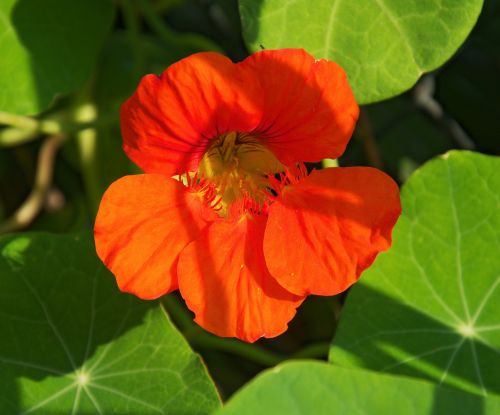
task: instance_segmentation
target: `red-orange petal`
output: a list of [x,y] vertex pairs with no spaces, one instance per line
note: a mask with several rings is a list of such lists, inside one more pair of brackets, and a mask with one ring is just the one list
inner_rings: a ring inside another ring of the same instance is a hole
[[378,253],[390,247],[392,230],[401,212],[398,186],[389,176],[376,169],[364,167],[336,168],[314,171],[306,178],[297,184],[286,187],[280,197],[271,205],[264,240],[264,254],[270,272],[283,287],[298,295],[316,294],[321,295],[333,295],[344,291],[358,279],[362,271],[371,265]]
[[191,241],[198,237],[201,229],[206,225],[201,211],[203,207],[198,197],[178,181],[161,175],[136,175],[123,177],[111,184],[102,198],[95,224],[94,233],[97,254],[107,267],[115,276],[120,289],[144,299],[154,299],[177,288],[177,261],[180,251]]
[[322,59],[318,60],[302,49],[282,49],[261,51],[250,56],[241,65],[252,73],[247,77],[257,79],[261,87],[263,117],[256,131],[265,145],[269,147],[282,163],[289,165],[299,162],[317,162],[324,158],[336,158],[342,154],[351,136],[359,114],[359,109],[347,79],[345,71],[336,63]]
[[221,134],[230,131],[251,131],[261,118],[261,110],[258,105],[258,92],[242,76],[244,75],[232,61],[218,53],[206,52],[192,55],[168,67],[160,76],[148,75],[142,79],[134,95],[125,102],[121,109],[121,124],[125,153],[140,167],[147,173],[159,173],[171,175],[197,170],[198,163],[212,140]]
[[266,217],[244,218],[237,222],[223,221],[214,222],[203,231],[200,237],[183,250],[180,256],[178,268],[179,276],[179,289],[188,306],[196,315],[195,321],[207,330],[223,337],[237,337],[250,343],[262,337],[274,337],[284,332],[287,328],[287,324],[293,317],[303,298],[290,293],[280,286],[270,275],[264,260],[262,246]]
[[281,162],[290,165],[299,161],[318,161],[324,158],[335,158],[342,154],[353,130],[359,111],[344,71],[335,63],[324,60],[317,60],[302,49],[263,50],[236,64],[221,55],[211,52],[194,54],[174,64],[165,70],[161,76],[149,75],[143,78],[133,96],[124,103],[121,109],[121,124],[125,152],[144,172],[171,175],[195,170],[212,140],[221,134],[233,131],[252,134],[273,151]]

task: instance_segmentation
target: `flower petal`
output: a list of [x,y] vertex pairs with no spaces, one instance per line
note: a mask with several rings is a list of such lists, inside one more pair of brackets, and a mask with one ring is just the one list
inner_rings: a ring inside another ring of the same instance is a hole
[[217,53],[207,52],[192,55],[168,67],[161,76],[149,75],[142,79],[134,95],[125,102],[121,109],[121,121],[124,149],[128,156],[147,173],[159,173],[172,175],[196,170],[199,162],[211,141],[221,134],[230,131],[252,131],[261,118],[259,91],[255,89],[241,76],[245,75],[238,67],[227,58]]
[[363,167],[337,168],[314,171],[306,178],[297,184],[286,187],[281,196],[271,205],[264,240],[264,251],[267,264],[271,273],[284,288],[299,295],[315,294],[322,295],[333,295],[343,291],[356,281],[363,270],[370,266],[379,252],[386,250],[390,247],[392,230],[401,212],[398,186],[389,176],[376,169]]
[[214,222],[204,230],[199,238],[184,249],[180,256],[178,269],[179,275],[179,288],[188,306],[196,315],[195,321],[207,330],[224,337],[237,337],[251,343],[261,337],[274,337],[284,332],[287,328],[287,323],[295,316],[296,309],[303,299],[290,293],[284,289],[272,278],[267,269],[262,250],[262,244],[266,218],[262,217],[244,218],[237,222],[223,221]]
[[197,196],[176,180],[158,175],[137,175],[124,177],[112,183],[103,196],[96,219],[94,232],[97,254],[115,276],[121,290],[132,293],[143,299],[154,299],[177,288],[177,261],[180,251],[191,241],[198,237],[200,231],[205,225],[203,207]]
[[174,64],[165,70],[161,76],[149,75],[142,79],[134,95],[125,102],[121,109],[121,122],[125,153],[146,172],[172,175],[195,170],[212,140],[227,132],[236,132],[253,134],[274,152],[281,162],[290,165],[299,161],[318,161],[324,158],[335,158],[342,154],[351,135],[358,116],[358,107],[348,84],[345,72],[335,63],[324,60],[316,60],[302,49],[284,49],[257,52],[242,62],[234,64],[227,58],[212,52],[194,54]]
[[248,78],[258,79],[262,91],[261,102],[264,116],[256,130],[265,145],[271,149],[282,163],[289,165],[299,162],[317,162],[324,158],[336,158],[342,154],[351,136],[359,114],[359,110],[343,69],[335,63],[327,60],[317,60],[302,49],[263,50],[250,56],[240,64],[252,73]]

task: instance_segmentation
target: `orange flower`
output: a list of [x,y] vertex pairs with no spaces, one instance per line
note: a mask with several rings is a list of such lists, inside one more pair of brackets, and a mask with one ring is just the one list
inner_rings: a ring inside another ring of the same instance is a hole
[[333,62],[315,59],[302,49],[259,51],[237,65],[217,53],[199,53],[182,60],[166,69],[161,76],[149,75],[143,78],[135,94],[122,105],[121,116],[125,152],[146,174],[123,177],[112,184],[103,197],[95,223],[95,241],[98,255],[116,277],[120,289],[146,299],[154,299],[178,288],[201,326],[219,336],[234,336],[251,343],[261,337],[273,337],[283,333],[301,303],[308,294],[333,295],[346,290],[373,261],[377,254],[390,246],[392,229],[400,213],[398,186],[385,174],[372,168],[331,168],[307,173],[302,162],[317,162],[324,158],[336,158],[342,154],[352,133],[359,111],[343,70]]

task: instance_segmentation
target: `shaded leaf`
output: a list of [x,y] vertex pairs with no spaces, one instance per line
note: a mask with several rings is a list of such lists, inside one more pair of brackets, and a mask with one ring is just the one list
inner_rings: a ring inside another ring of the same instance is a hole
[[[407,95],[403,95],[381,102],[366,106],[362,110],[372,133],[385,171],[404,183],[415,169],[428,160],[453,148],[454,142],[444,129],[416,109]],[[341,156],[341,164],[354,166],[371,162],[363,157],[365,142],[361,135],[360,122],[351,141],[349,142],[347,151]]]
[[3,336],[0,345],[0,413],[81,414],[109,413],[130,414],[156,414],[169,413],[190,414],[207,413],[219,406],[217,393],[201,362],[172,325],[164,310],[155,302],[142,301],[118,291],[113,278],[96,257],[90,236],[59,236],[47,234],[23,234],[1,238],[0,243],[0,330]]
[[91,73],[101,45],[110,28],[113,18],[113,6],[111,0],[94,0],[78,1],[52,0],[39,1],[25,0],[3,0],[0,6],[0,48],[2,52],[0,68],[0,110],[22,114],[36,114],[46,109],[57,95],[70,92],[81,86]]
[[449,112],[464,127],[481,149],[500,155],[500,99],[499,101],[500,90],[500,2],[496,1],[485,3],[478,23],[461,52],[441,71],[437,75],[437,98]]

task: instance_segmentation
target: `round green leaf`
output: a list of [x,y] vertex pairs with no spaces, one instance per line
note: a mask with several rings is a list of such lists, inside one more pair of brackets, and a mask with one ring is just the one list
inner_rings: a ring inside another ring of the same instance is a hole
[[46,109],[57,94],[68,93],[79,87],[90,75],[101,45],[110,28],[113,18],[113,8],[111,0],[93,0],[77,1],[55,0],[2,0],[0,7],[0,111],[5,111],[22,114],[36,114]]
[[467,36],[475,23],[481,10],[482,0],[415,0],[411,1],[391,0],[321,0],[313,2],[306,0],[240,0],[240,8],[244,37],[249,47],[254,51],[263,47],[268,49],[292,47],[305,48],[317,58],[327,58],[337,62],[346,69],[358,102],[369,103],[385,99],[398,94],[410,88],[424,72],[428,72],[440,66],[451,57]]
[[431,383],[395,376],[385,375],[357,369],[348,369],[317,362],[294,362],[284,364],[262,374],[237,393],[218,414],[223,415],[267,414],[370,415],[402,414],[407,415],[445,414],[464,415],[478,414],[487,415],[497,414],[500,409],[500,398],[483,398],[463,392],[439,387]]
[[484,395],[491,393],[500,394],[500,296],[500,211],[499,207],[500,183],[500,158],[476,153],[453,151],[428,163],[414,174],[402,190],[403,213],[393,233],[393,245],[389,252],[381,255],[349,294],[330,353],[330,361],[346,366],[354,366],[430,379],[440,384],[446,384]]
[[0,344],[0,414],[28,413],[49,414],[205,414],[219,407],[218,395],[203,365],[174,327],[163,309],[155,302],[141,301],[118,290],[113,278],[96,257],[91,237],[85,236],[59,236],[47,234],[25,234],[1,238],[0,243],[0,330],[2,337]]

